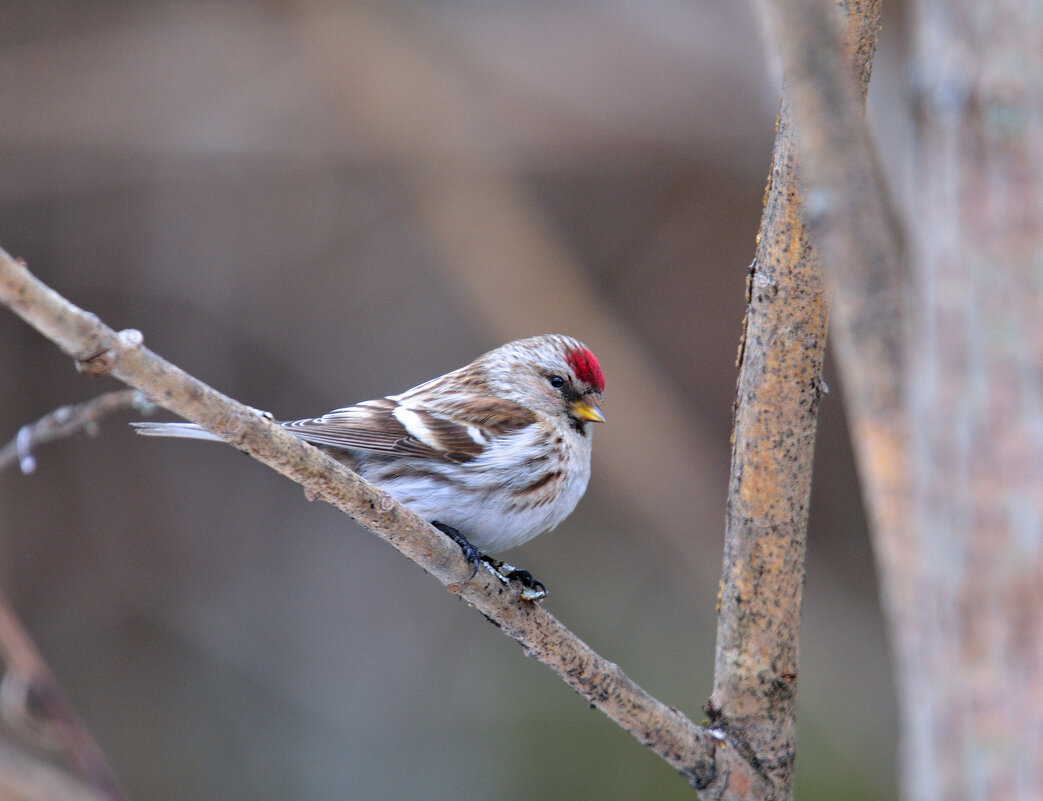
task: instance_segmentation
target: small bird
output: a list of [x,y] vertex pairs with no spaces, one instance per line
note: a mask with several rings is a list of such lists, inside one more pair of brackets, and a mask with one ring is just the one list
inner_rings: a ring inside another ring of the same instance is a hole
[[[604,391],[604,376],[596,357],[582,342],[564,335],[546,335],[513,341],[488,352],[467,365],[404,392],[334,410],[320,417],[279,423],[298,438],[318,446],[451,537],[459,545],[476,572],[484,552],[510,549],[556,527],[571,513],[586,490],[590,474],[592,423],[606,421],[600,407]],[[191,423],[134,423],[139,434],[216,440],[220,438]],[[486,561],[509,569],[501,575],[520,580],[540,597],[546,592],[529,574],[493,560]]]

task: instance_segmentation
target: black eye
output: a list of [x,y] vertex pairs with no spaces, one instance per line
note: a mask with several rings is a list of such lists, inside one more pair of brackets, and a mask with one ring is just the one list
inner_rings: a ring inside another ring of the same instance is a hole
[[558,375],[554,375],[549,377],[549,382],[552,387],[557,388],[561,388],[566,383],[564,378]]

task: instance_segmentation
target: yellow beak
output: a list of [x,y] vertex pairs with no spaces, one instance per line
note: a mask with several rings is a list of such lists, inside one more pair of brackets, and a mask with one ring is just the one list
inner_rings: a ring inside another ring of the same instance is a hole
[[606,419],[599,407],[595,404],[580,400],[575,402],[571,405],[570,412],[571,416],[577,419],[592,422],[606,422]]

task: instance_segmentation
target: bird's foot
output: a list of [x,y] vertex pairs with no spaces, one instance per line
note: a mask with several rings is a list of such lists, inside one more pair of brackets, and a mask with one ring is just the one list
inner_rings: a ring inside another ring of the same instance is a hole
[[529,571],[517,568],[502,561],[484,555],[474,546],[454,527],[433,520],[432,525],[451,539],[460,547],[466,560],[474,568],[468,582],[476,576],[480,564],[484,562],[498,579],[508,585],[512,580],[521,583],[520,595],[523,599],[531,601],[541,600],[548,594],[544,585],[533,577]]
[[529,571],[517,568],[505,562],[483,555],[482,560],[487,564],[496,577],[506,584],[513,580],[519,582],[522,586],[520,594],[523,599],[531,601],[538,601],[546,597],[548,593],[545,586],[539,581],[535,579]]
[[483,558],[483,554],[474,546],[456,529],[451,526],[436,521],[432,521],[432,525],[451,539],[460,547],[467,562],[472,566],[473,570],[471,575],[468,579],[468,581],[472,580],[477,574],[480,564]]

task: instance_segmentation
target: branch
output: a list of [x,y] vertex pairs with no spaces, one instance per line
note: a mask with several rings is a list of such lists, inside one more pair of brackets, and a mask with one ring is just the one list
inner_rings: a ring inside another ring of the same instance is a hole
[[35,470],[36,462],[32,454],[37,446],[74,435],[82,430],[93,433],[99,421],[104,417],[117,411],[134,408],[146,414],[150,405],[141,392],[132,389],[115,391],[103,394],[83,403],[59,407],[33,423],[23,426],[14,439],[0,449],[0,471],[17,462],[23,473],[28,474]]
[[772,166],[756,254],[748,280],[748,305],[740,355],[722,577],[721,581],[713,693],[705,708],[712,721],[749,749],[775,787],[777,798],[791,798],[796,731],[795,715],[798,643],[813,459],[828,317],[818,256],[801,221],[802,202],[797,187],[797,165],[789,114],[784,107],[780,114]]
[[30,755],[5,739],[0,739],[0,799],[7,801],[111,801],[112,796],[87,785],[58,767],[42,759]]
[[[6,668],[0,685],[0,714],[12,728],[45,746],[60,748],[81,776],[102,798],[118,801],[126,796],[99,746],[72,708],[47,664],[6,599],[0,596],[0,655]],[[76,434],[83,429],[90,433],[104,416],[120,410],[135,408],[147,413],[149,405],[140,391],[129,389],[105,393],[83,403],[60,407],[31,424],[22,427],[15,439],[0,449],[0,471],[17,463],[25,474],[34,472],[36,464],[32,452],[37,446]],[[57,797],[78,797],[87,792],[68,782],[60,784],[55,771],[38,772],[27,758],[17,759],[12,755],[9,760],[0,759],[0,772],[17,771],[17,777],[6,776],[0,780],[0,787],[25,781],[26,776],[48,777],[40,787],[54,785],[50,791]]]
[[521,599],[515,587],[507,588],[486,570],[469,582],[470,569],[457,546],[387,494],[275,424],[197,380],[145,348],[139,331],[114,332],[94,315],[79,309],[31,275],[25,267],[0,249],[0,300],[76,360],[78,369],[93,376],[109,372],[172,412],[200,425],[304,487],[309,496],[329,502],[396,548],[520,643],[526,653],[547,665],[589,702],[678,770],[695,788],[709,788],[707,798],[746,798],[748,788],[763,788],[763,781],[743,756],[724,742],[719,733],[697,726],[677,710],[658,701],[634,683],[618,666],[601,657],[541,606]]
[[[902,237],[864,117],[866,63],[854,65],[855,78],[843,44],[841,20],[833,3],[826,0],[764,0],[767,31],[778,47],[805,166],[804,183],[809,199],[806,214],[827,265],[826,275],[833,295],[838,358],[857,460],[885,588],[884,598],[894,603],[896,589],[914,584],[906,575],[912,563],[897,558],[910,519],[909,468],[906,460],[909,425],[903,383],[906,372],[905,343],[911,334],[906,299],[907,268]],[[848,36],[874,41],[880,15],[880,0],[849,0]],[[862,58],[871,58],[872,49],[861,49]]]
[[[792,798],[796,729],[795,715],[798,643],[812,469],[828,316],[819,255],[805,226],[805,202],[791,110],[792,94],[787,92],[781,108],[757,252],[749,275],[747,316],[740,355],[723,573],[721,583],[714,691],[705,708],[715,724],[748,749],[781,800]],[[864,88],[868,83],[879,15],[879,3],[873,10],[860,6],[849,11],[847,47]],[[848,60],[841,50],[842,68],[848,70]]]
[[[0,703],[4,720],[16,730],[48,746],[60,748],[83,779],[99,796],[112,801],[121,801],[127,798],[97,743],[69,704],[49,668],[6,600],[0,596],[0,654],[6,667],[0,687]],[[10,769],[11,764],[0,759],[0,772]],[[0,786],[12,778],[0,779]]]

